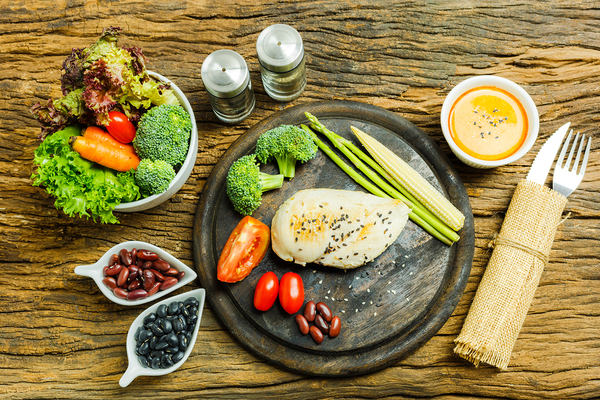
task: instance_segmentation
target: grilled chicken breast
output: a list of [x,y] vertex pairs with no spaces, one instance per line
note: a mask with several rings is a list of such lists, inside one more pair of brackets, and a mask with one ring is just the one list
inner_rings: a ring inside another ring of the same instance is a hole
[[363,265],[379,256],[399,236],[407,221],[410,208],[399,200],[383,198],[362,192],[328,189],[308,189],[299,191],[283,203],[276,213],[272,221],[271,231],[272,247],[275,253],[282,259],[304,265],[311,262],[343,269],[352,269]]

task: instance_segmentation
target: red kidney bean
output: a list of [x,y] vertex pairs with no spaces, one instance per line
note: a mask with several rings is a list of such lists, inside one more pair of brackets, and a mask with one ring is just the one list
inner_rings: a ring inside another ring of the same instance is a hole
[[339,317],[340,316],[336,316],[331,320],[331,324],[330,328],[329,333],[330,338],[333,338],[339,335],[341,328],[341,321]]
[[162,282],[166,281],[164,280],[166,279],[164,275],[163,275],[159,272],[153,269],[150,269],[150,270],[154,275],[156,280]]
[[113,292],[118,298],[125,299],[127,298],[128,291],[127,290],[120,287],[115,287],[117,288],[113,289]]
[[165,290],[170,288],[176,284],[178,283],[178,282],[177,278],[173,277],[166,277],[164,281],[160,286],[160,290]]
[[316,305],[316,309],[322,316],[325,321],[329,322],[331,321],[333,316],[331,310],[326,304],[322,302],[318,302]]
[[132,264],[132,260],[131,255],[127,249],[121,249],[119,252],[119,259],[122,261],[120,262],[126,266],[128,266]]
[[327,334],[329,331],[329,327],[327,323],[323,317],[319,314],[317,314],[314,321],[315,326],[324,334]]
[[156,282],[154,273],[150,270],[144,270],[143,273],[142,278],[144,282],[144,286],[143,284],[144,289],[148,291],[153,287],[155,282]]
[[172,268],[168,262],[162,259],[154,252],[148,250],[132,248],[130,251],[126,249],[122,249],[116,254],[112,254],[109,259],[109,264],[103,268],[103,283],[112,290],[117,297],[124,299],[140,299],[155,294],[160,290],[165,290],[175,285],[185,276],[185,272]]
[[301,314],[297,314],[295,318],[295,320],[299,328],[302,335],[305,335],[309,333],[309,326],[308,322],[305,317]]
[[157,254],[149,250],[142,249],[138,249],[137,254],[137,258],[144,260],[148,260],[153,261],[158,259],[159,257]]
[[115,264],[119,263],[119,258],[117,254],[112,254],[109,259],[109,261],[108,265],[111,266]]
[[142,265],[139,267],[143,269],[148,269],[152,268],[152,261],[147,261],[139,260],[142,261]]
[[133,248],[130,253],[131,253],[132,264],[137,264],[137,249],[135,248]]
[[137,289],[132,291],[127,294],[127,300],[137,300],[142,299],[148,297],[148,293],[146,290],[142,289]]
[[148,296],[151,296],[158,292],[160,288],[161,282],[155,282],[153,286],[153,287],[148,290]]
[[315,318],[316,314],[316,307],[314,301],[309,301],[306,305],[304,309],[303,315],[305,319],[309,322],[313,322]]
[[130,272],[130,276],[134,273],[136,277],[141,276],[142,269],[136,265],[134,264],[133,264],[128,267],[128,268]]
[[314,326],[310,326],[309,331],[310,334],[313,339],[317,344],[321,344],[324,338],[323,334],[317,327],[313,325]]
[[160,259],[153,261],[153,269],[155,269],[161,272],[165,272],[168,271],[171,267],[169,263],[164,260]]
[[126,284],[129,274],[129,270],[126,268],[122,268],[118,276],[117,281],[117,285],[121,287]]
[[117,284],[116,280],[112,277],[105,277],[102,281],[104,284],[106,286],[112,290],[113,290],[118,287]]
[[124,267],[120,264],[117,264],[110,266],[104,271],[104,275],[107,276],[114,276],[120,273],[123,268]]

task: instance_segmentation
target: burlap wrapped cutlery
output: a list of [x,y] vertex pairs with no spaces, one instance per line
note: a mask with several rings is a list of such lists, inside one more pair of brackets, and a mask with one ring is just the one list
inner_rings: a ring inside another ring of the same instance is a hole
[[[541,148],[532,165],[526,179],[520,181],[513,196],[500,232],[491,243],[494,249],[460,334],[455,340],[454,352],[477,366],[483,362],[505,370],[508,366],[512,351],[536,291],[543,269],[547,263],[557,228],[560,223],[569,192],[564,195],[544,185],[547,176],[569,126],[568,123],[557,130]],[[580,174],[583,176],[590,146],[589,141]],[[561,177],[561,160],[557,166],[555,176]],[[576,169],[583,144],[582,140],[575,164]],[[567,165],[570,163],[573,154],[572,150]],[[582,179],[574,183],[576,187]]]

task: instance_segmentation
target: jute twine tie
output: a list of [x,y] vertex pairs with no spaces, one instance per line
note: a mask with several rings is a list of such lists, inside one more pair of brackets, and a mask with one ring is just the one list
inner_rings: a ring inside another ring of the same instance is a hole
[[544,266],[548,264],[549,256],[540,251],[511,239],[507,237],[495,234],[493,240],[487,246],[493,248],[499,245],[503,245],[510,246],[514,248],[519,249],[534,256],[538,258],[543,262]]
[[543,270],[548,261],[549,255],[557,228],[561,221],[562,212],[567,201],[565,197],[545,186],[523,179],[518,185],[510,204],[500,232],[490,244],[494,249],[471,306],[460,334],[455,340],[454,352],[478,366],[482,362],[504,369],[508,367],[511,354],[537,288]]

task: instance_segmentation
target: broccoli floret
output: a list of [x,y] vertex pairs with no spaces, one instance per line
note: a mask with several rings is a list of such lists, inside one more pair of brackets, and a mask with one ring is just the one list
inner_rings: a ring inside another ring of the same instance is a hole
[[166,161],[175,169],[179,168],[183,163],[187,155],[192,127],[192,123],[189,114],[179,105],[164,104],[152,108],[141,117],[133,143],[136,152],[141,159],[160,160]]
[[299,161],[303,163],[315,157],[317,150],[317,146],[307,132],[300,128],[292,125],[281,125],[262,134],[257,141],[256,150],[256,154],[258,158],[263,164],[275,159],[278,165],[279,172],[287,178],[292,179],[295,174],[296,161]]
[[147,196],[161,193],[167,190],[171,182],[174,178],[176,174],[172,166],[168,163],[166,161],[160,160],[153,161],[149,159],[142,159],[139,164],[135,172],[135,182],[138,186],[142,195]]
[[258,164],[256,160],[256,155],[252,154],[242,157],[234,162],[229,169],[226,181],[226,192],[233,205],[235,210],[244,215],[250,215],[260,206],[262,199],[262,193],[269,190],[280,188],[283,183],[283,174],[272,175],[261,172]]

